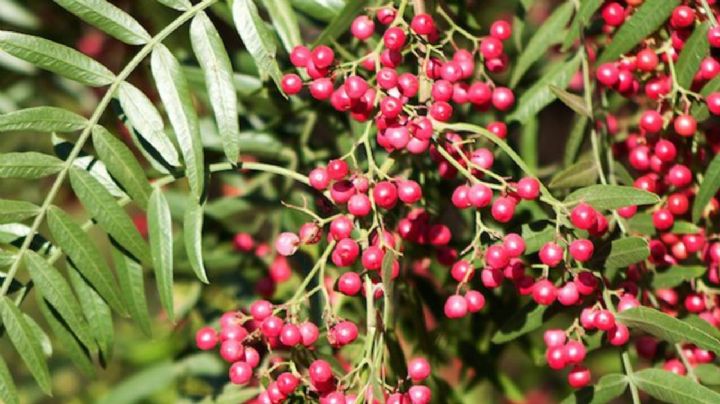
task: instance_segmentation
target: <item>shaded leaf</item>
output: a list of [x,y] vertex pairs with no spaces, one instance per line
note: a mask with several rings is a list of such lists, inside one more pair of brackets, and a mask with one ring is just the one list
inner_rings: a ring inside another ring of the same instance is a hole
[[700,187],[695,197],[692,208],[692,218],[693,222],[699,222],[704,210],[712,198],[720,189],[720,153],[713,158],[713,159],[708,166],[700,184]]
[[[596,266],[608,270],[623,268],[644,260],[649,256],[650,252],[648,242],[644,238],[638,237],[626,237],[614,240],[604,248],[597,252],[591,262]],[[613,276],[607,275],[611,278]]]
[[[202,200],[205,190],[205,176],[204,157],[197,116],[193,106],[187,82],[180,69],[179,63],[168,49],[163,46],[159,46],[152,52],[151,61],[151,69],[159,93],[171,123],[175,131],[186,168],[186,176],[193,194],[198,201]],[[237,0],[235,4],[242,2],[244,0]]]
[[176,375],[172,362],[160,362],[138,372],[130,376],[113,386],[112,390],[98,401],[99,404],[132,403],[139,402],[158,391],[163,389],[170,385],[175,379]]
[[538,154],[539,120],[535,117],[530,117],[523,126],[520,138],[519,153],[521,157],[532,171],[532,173],[536,173],[538,165]]
[[295,8],[312,17],[320,20],[324,22],[329,22],[341,12],[346,2],[345,0],[291,0],[292,6]]
[[675,8],[680,4],[680,0],[645,0],[641,6],[637,8],[633,14],[622,24],[614,35],[610,44],[601,55],[598,61],[599,64],[611,61],[618,59],[621,55],[631,50],[644,39],[648,37],[664,24]]
[[237,97],[233,84],[233,70],[229,58],[219,34],[208,17],[203,13],[199,13],[192,21],[190,32],[193,49],[203,71],[210,101],[212,106],[219,133],[227,159],[234,163],[238,161],[239,153],[239,125],[238,120]]
[[[43,356],[40,342],[36,338],[19,309],[6,297],[2,297],[0,304],[0,314],[3,320],[3,324],[12,343],[42,390],[49,395],[51,394],[51,380],[47,364]],[[8,391],[12,389],[9,386],[2,390]],[[4,377],[2,381],[8,381]]]
[[570,19],[574,8],[572,2],[567,2],[556,8],[552,15],[542,24],[531,38],[521,54],[518,58],[510,80],[510,87],[515,87],[525,73],[529,70],[531,66],[541,58],[551,46],[561,42],[565,35],[564,29]]
[[575,94],[573,94],[554,85],[550,85],[550,89],[560,101],[571,109],[578,114],[590,118],[592,117],[590,111],[588,111],[587,107],[583,98]]
[[113,327],[112,314],[109,307],[96,291],[90,286],[74,268],[68,268],[68,274],[71,283],[78,297],[82,311],[90,327],[91,332],[100,350],[104,363],[107,363],[112,358],[114,342],[114,331]]
[[208,283],[208,281],[202,257],[202,237],[203,215],[203,206],[196,203],[194,201],[188,200],[184,217],[183,229],[183,233],[186,251],[190,264],[197,277],[204,283]]
[[686,89],[690,88],[694,77],[700,66],[702,59],[708,55],[710,47],[708,41],[707,34],[709,27],[709,22],[707,21],[695,27],[694,26],[692,33],[683,46],[676,63],[675,68],[678,86]]
[[659,369],[646,369],[633,373],[630,381],[643,391],[647,393],[652,397],[665,402],[677,404],[708,404],[720,402],[720,394],[695,382],[688,377],[677,375],[671,372]]
[[556,230],[555,226],[545,220],[522,225],[520,233],[525,242],[525,254],[531,254],[538,251],[544,244],[551,241],[555,238]]
[[187,10],[192,7],[191,3],[187,0],[156,0],[160,3],[166,6],[180,11],[184,11]]
[[554,189],[572,188],[579,187],[588,186],[596,183],[598,176],[598,171],[595,162],[591,159],[584,159],[562,170],[553,176],[548,186],[549,188]]
[[58,4],[84,21],[117,39],[128,44],[135,45],[139,45],[147,43],[151,38],[147,32],[135,19],[119,8],[105,0],[53,0]]
[[588,118],[583,116],[576,116],[572,129],[566,142],[563,158],[563,165],[568,166],[575,161],[583,143],[585,131],[588,122]]
[[549,306],[539,305],[533,302],[530,302],[517,311],[513,316],[508,319],[492,337],[492,343],[497,344],[506,343],[535,330],[542,326],[543,324],[551,314],[550,311],[546,316]]
[[61,319],[57,318],[56,313],[47,304],[44,299],[38,295],[38,305],[43,316],[50,327],[55,337],[59,341],[59,346],[69,357],[72,362],[87,376],[94,376],[95,372],[94,366],[87,349],[81,344],[67,327],[63,324]]
[[43,353],[46,358],[50,358],[53,353],[53,349],[52,344],[49,337],[36,321],[26,313],[23,313],[23,316],[28,326],[34,337],[40,344],[41,349]]
[[0,355],[0,399],[7,404],[19,404],[19,401],[16,387],[13,379],[9,369],[4,359]]
[[100,159],[104,162],[107,169],[114,179],[119,183],[132,199],[145,209],[152,189],[146,177],[143,169],[130,150],[123,142],[115,137],[102,126],[94,126],[92,133],[93,142],[96,151]]
[[683,282],[698,278],[703,276],[707,270],[707,266],[697,265],[690,266],[674,265],[661,272],[655,272],[653,278],[652,276],[651,284],[654,289],[663,289],[676,287]]
[[72,80],[91,86],[104,86],[110,84],[115,78],[113,73],[101,64],[80,52],[68,47],[43,38],[9,31],[0,31],[0,49],[16,57],[42,68],[53,72]]
[[690,342],[701,348],[716,352],[720,352],[720,340],[718,337],[718,331],[713,328],[703,320],[695,321],[684,321],[670,316],[652,308],[644,307],[638,307],[621,312],[616,315],[619,321],[628,326],[640,329],[656,337],[668,342],[675,343]]
[[61,108],[44,106],[24,109],[0,115],[0,132],[17,131],[60,132],[73,132],[84,128],[87,124],[87,120],[83,117],[67,110]]
[[24,258],[29,273],[37,289],[45,300],[54,308],[63,319],[70,329],[86,347],[94,347],[95,345],[87,323],[85,321],[79,304],[69,285],[56,269],[48,264],[46,260],[32,251],[28,251]]
[[19,222],[32,217],[36,216],[40,209],[38,206],[29,202],[12,200],[0,199],[0,224]]
[[149,262],[148,246],[139,233],[132,220],[105,188],[88,172],[77,168],[71,168],[70,173],[70,180],[73,189],[83,205],[104,230],[121,246],[143,262]]
[[520,96],[517,102],[517,108],[509,115],[507,119],[517,121],[523,123],[528,119],[536,114],[556,99],[555,93],[554,95],[549,86],[553,85],[564,89],[570,81],[573,75],[577,72],[581,59],[578,54],[569,61],[555,64],[546,74],[531,87]]
[[623,394],[628,385],[628,377],[622,374],[607,374],[602,377],[595,385],[586,387],[576,391],[565,399],[561,404],[603,404],[609,402]]
[[167,164],[176,167],[180,166],[179,156],[177,150],[164,130],[164,124],[160,114],[147,96],[141,91],[127,82],[122,82],[118,90],[118,98],[124,113],[132,126],[146,142],[156,150]]
[[699,364],[694,370],[695,374],[700,380],[703,384],[716,386],[720,384],[720,368],[713,364]]
[[150,242],[152,259],[160,300],[167,313],[170,320],[174,322],[173,293],[173,250],[172,221],[168,204],[161,190],[157,187],[152,194],[150,199],[148,211],[148,233]]
[[603,3],[603,0],[585,0],[580,2],[580,6],[576,13],[568,32],[567,33],[564,40],[562,50],[565,51],[571,47],[580,36],[580,35],[588,25],[593,16]]
[[257,8],[252,0],[234,0],[232,7],[233,19],[237,30],[245,46],[253,58],[262,78],[270,77],[273,79],[278,88],[280,88],[281,73],[275,57],[276,53],[276,46],[273,35],[260,17]]
[[632,205],[650,205],[658,203],[660,201],[658,196],[652,193],[629,186],[605,185],[594,185],[576,190],[566,197],[564,204],[571,206],[581,202],[585,202],[591,205],[596,209],[601,210],[607,210],[620,208]]
[[[145,293],[144,281],[142,268],[138,263],[115,248],[112,248],[112,255],[120,286],[122,296],[128,311],[145,335],[151,336],[151,323]],[[161,298],[164,298],[161,294]]]
[[291,7],[290,0],[262,0],[265,6],[276,30],[288,54],[289,54],[294,47],[302,43],[302,39],[296,15]]
[[355,17],[367,6],[368,2],[367,0],[356,0],[352,1],[346,1],[345,5],[326,27],[323,30],[313,43],[313,47],[323,44],[328,44],[347,31]]
[[[707,119],[710,115],[709,111],[705,102],[697,102],[692,104],[691,111],[691,115],[696,118],[697,121],[703,121]],[[714,78],[704,85],[700,91],[700,94],[705,97],[715,92],[720,91],[720,74]]]
[[41,178],[52,175],[61,171],[64,164],[62,160],[60,160],[53,156],[35,152],[21,152],[17,153],[10,153],[0,154],[0,178],[15,178],[34,179]]

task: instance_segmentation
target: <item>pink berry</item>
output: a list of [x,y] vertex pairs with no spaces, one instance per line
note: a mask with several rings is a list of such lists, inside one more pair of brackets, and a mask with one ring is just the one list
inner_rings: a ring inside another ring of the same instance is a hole
[[455,319],[464,317],[467,313],[468,309],[466,300],[463,296],[455,294],[449,297],[446,301],[444,307],[444,312],[446,316],[451,319]]
[[298,235],[294,233],[288,232],[283,232],[277,237],[275,244],[276,251],[280,254],[284,256],[290,256],[294,254],[297,250],[300,243],[300,239]]
[[214,348],[217,344],[219,340],[218,334],[214,328],[207,326],[200,329],[196,332],[196,344],[199,349],[204,350],[210,350]]
[[253,375],[252,367],[246,362],[239,361],[232,364],[229,371],[229,376],[232,383],[240,385],[246,384],[249,382]]

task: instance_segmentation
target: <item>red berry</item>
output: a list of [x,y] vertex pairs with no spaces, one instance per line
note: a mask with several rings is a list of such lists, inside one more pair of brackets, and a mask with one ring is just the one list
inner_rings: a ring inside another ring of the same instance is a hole
[[377,10],[376,15],[377,19],[381,24],[386,25],[392,23],[395,18],[396,14],[396,10],[390,7],[382,7]]
[[668,230],[673,226],[674,222],[674,218],[672,214],[669,210],[665,208],[661,208],[654,212],[652,217],[654,226],[659,230]]
[[709,111],[714,115],[720,115],[720,93],[714,92],[705,97],[705,101]]
[[516,185],[518,195],[523,199],[528,200],[532,200],[536,199],[539,195],[540,189],[540,185],[537,179],[529,177],[521,179]]
[[465,298],[467,302],[468,310],[473,313],[478,312],[485,306],[485,297],[478,291],[470,290],[465,293]]
[[301,78],[296,74],[289,73],[291,74],[286,74],[282,77],[281,84],[282,89],[286,94],[291,95],[297,94],[301,91],[303,83]]
[[211,327],[207,326],[202,328],[197,331],[195,339],[197,347],[202,350],[211,350],[218,344],[219,338],[217,331]]
[[544,332],[543,337],[546,347],[550,348],[555,347],[561,347],[565,344],[567,337],[565,331],[560,329],[549,329]]
[[306,67],[308,62],[311,58],[311,54],[310,50],[306,47],[301,45],[298,45],[293,48],[290,54],[290,60],[294,67]]
[[708,35],[707,33],[709,42],[712,47],[720,47],[720,27],[716,27],[709,28]]
[[261,328],[262,333],[267,337],[277,337],[279,336],[284,325],[284,321],[280,318],[274,315],[273,315],[262,321]]
[[432,396],[431,390],[426,386],[420,385],[416,385],[409,388],[408,392],[408,396],[411,404],[426,404],[430,403]]
[[608,341],[611,345],[616,346],[621,346],[627,343],[629,339],[630,335],[628,328],[622,324],[616,324],[613,328],[607,331],[607,335]]
[[502,42],[498,39],[491,36],[483,39],[480,44],[480,51],[485,59],[491,59],[499,57],[503,54],[504,48]]
[[358,335],[358,331],[357,327],[353,322],[349,321],[341,321],[335,325],[331,331],[332,336],[338,346],[342,346],[347,345],[355,341]]
[[524,253],[525,249],[525,242],[523,238],[519,235],[515,233],[507,233],[503,239],[503,244],[507,253],[511,258],[515,258],[520,257]]
[[467,91],[468,96],[468,100],[472,103],[476,105],[484,105],[491,101],[493,93],[489,86],[485,83],[481,82],[477,82],[472,84],[471,84]]
[[611,329],[615,326],[615,317],[610,311],[606,310],[600,310],[595,313],[593,323],[597,329],[604,331],[607,331]]
[[400,28],[396,27],[392,27],[387,30],[383,36],[383,42],[385,46],[388,50],[393,50],[397,51],[404,47],[406,40],[406,35],[404,31]]
[[239,341],[230,339],[225,341],[221,344],[220,351],[220,356],[226,361],[231,363],[236,362],[244,358],[244,345]]
[[694,135],[697,128],[697,124],[695,119],[690,115],[684,114],[676,117],[674,121],[674,126],[675,132],[682,136],[686,137],[690,137]]
[[333,376],[331,367],[329,363],[320,359],[316,359],[318,360],[313,361],[309,367],[308,370],[310,380],[313,385],[319,385],[327,382],[331,380]]
[[571,340],[564,347],[565,357],[568,364],[578,364],[582,362],[585,358],[586,354],[586,349],[584,345],[579,341]]
[[662,129],[663,125],[663,119],[661,115],[656,111],[652,110],[648,110],[642,113],[640,124],[640,128],[644,130],[649,133],[657,133]]
[[331,260],[333,264],[339,267],[346,267],[354,264],[358,257],[360,252],[360,248],[357,242],[350,238],[345,238],[338,241],[334,249],[331,254]]
[[273,307],[271,303],[265,300],[258,300],[253,303],[250,307],[250,313],[255,321],[262,321],[272,315]]
[[296,376],[289,372],[283,372],[277,377],[276,381],[278,389],[284,394],[287,395],[292,394],[299,385],[300,381]]
[[404,180],[397,183],[398,198],[403,202],[407,204],[412,204],[418,201],[422,198],[422,190],[417,182],[410,180]]
[[505,223],[509,222],[512,218],[516,207],[516,203],[514,199],[507,197],[499,197],[493,202],[491,210],[492,215],[495,220],[501,223]]
[[298,235],[294,233],[290,232],[282,232],[277,238],[275,242],[275,248],[278,253],[283,256],[290,256],[294,254],[297,250],[300,243],[300,239]]
[[433,33],[435,30],[435,24],[433,19],[431,15],[423,13],[414,16],[410,24],[410,28],[418,35],[427,35]]
[[345,91],[350,98],[356,100],[360,98],[365,94],[368,89],[368,85],[364,78],[356,75],[351,75],[345,79],[344,87]]
[[506,21],[502,20],[498,20],[493,22],[490,28],[490,35],[493,37],[498,39],[502,41],[509,39],[512,35],[512,31],[511,24]]
[[495,269],[499,269],[503,268],[508,265],[510,258],[502,245],[494,245],[489,247],[486,251],[485,258],[486,262],[490,267]]
[[355,18],[352,23],[351,28],[351,32],[353,36],[361,40],[365,40],[371,37],[374,33],[375,27],[373,20],[367,16],[362,15]]
[[706,309],[705,299],[703,295],[695,293],[690,293],[685,299],[684,304],[686,309],[691,313],[700,313]]
[[642,71],[649,72],[654,71],[659,63],[659,59],[657,55],[653,50],[649,49],[643,49],[637,53],[636,57],[637,65],[637,69]]
[[557,297],[557,288],[548,280],[544,279],[539,281],[534,284],[532,292],[533,298],[538,304],[543,305],[549,305],[553,303]]
[[572,242],[570,246],[569,251],[572,257],[576,260],[580,262],[585,262],[589,260],[592,256],[594,251],[594,247],[593,243],[589,240],[585,239],[580,239]]
[[232,383],[241,385],[246,384],[249,382],[253,375],[252,367],[246,362],[241,361],[233,363],[229,370],[229,377]]
[[670,20],[671,25],[676,28],[682,28],[687,27],[693,24],[695,20],[695,12],[693,8],[686,6],[682,5],[675,8],[672,13]]
[[617,83],[619,76],[619,71],[616,66],[612,63],[605,63],[598,67],[596,73],[596,77],[599,82],[608,87],[612,87]]
[[577,365],[568,373],[568,382],[570,386],[577,389],[587,386],[591,382],[591,377],[590,370],[585,367]]
[[587,230],[593,227],[597,222],[598,215],[594,208],[590,205],[586,203],[580,203],[572,210],[570,218],[573,225],[578,229]]
[[548,365],[551,369],[558,370],[563,368],[567,365],[565,354],[565,350],[563,346],[554,346],[547,349],[545,354]]
[[495,108],[500,111],[505,111],[509,109],[514,105],[515,99],[513,92],[509,88],[503,87],[496,87],[492,94],[492,103]]
[[493,122],[487,125],[487,130],[492,133],[496,136],[501,139],[503,139],[507,137],[507,125],[503,122]]
[[431,367],[428,361],[424,358],[419,357],[414,359],[410,360],[407,366],[408,371],[408,375],[415,383],[420,382],[426,379],[430,375],[431,371]]
[[310,322],[304,322],[299,325],[299,329],[301,334],[302,344],[307,347],[312,345],[317,339],[319,335],[319,331],[316,325]]
[[319,100],[325,100],[331,97],[333,90],[333,84],[331,80],[327,78],[319,78],[311,82],[309,86],[310,92],[312,97]]
[[329,47],[325,45],[321,45],[313,49],[311,57],[312,57],[312,61],[317,68],[322,69],[326,68],[333,64],[335,55],[333,50]]
[[438,101],[431,104],[430,107],[429,113],[432,118],[438,121],[445,122],[449,120],[452,116],[453,112],[452,106],[448,103],[444,101]]
[[568,282],[562,287],[558,289],[557,299],[562,305],[566,306],[570,306],[574,305],[579,301],[580,295],[577,288],[576,284],[573,282]]
[[449,297],[446,301],[444,307],[444,312],[446,316],[451,319],[455,319],[463,317],[468,313],[468,307],[466,299],[462,296],[457,294]]
[[539,252],[539,257],[541,262],[546,265],[553,267],[557,266],[563,259],[564,254],[564,250],[561,246],[556,243],[552,242],[548,242],[542,246]]
[[606,4],[602,11],[602,16],[606,24],[610,26],[616,27],[622,25],[625,19],[625,11],[622,5],[615,2],[610,3]]
[[357,273],[353,272],[346,272],[339,277],[338,282],[338,291],[348,296],[354,296],[358,294],[362,288],[362,281],[360,277]]

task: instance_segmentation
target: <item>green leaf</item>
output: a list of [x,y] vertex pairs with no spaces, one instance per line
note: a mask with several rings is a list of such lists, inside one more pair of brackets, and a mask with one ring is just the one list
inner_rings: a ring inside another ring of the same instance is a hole
[[578,114],[590,118],[592,117],[590,111],[588,111],[586,104],[583,98],[577,95],[564,90],[553,85],[550,85],[550,89],[553,93],[560,101],[571,109]]
[[582,145],[584,140],[584,136],[588,121],[588,118],[583,116],[576,116],[574,122],[573,126],[567,140],[563,157],[563,165],[568,166],[575,161]]
[[168,7],[181,11],[185,11],[192,7],[191,3],[187,0],[156,0],[160,3]]
[[35,339],[40,342],[41,349],[43,353],[46,358],[50,358],[53,353],[53,349],[52,344],[49,337],[36,321],[26,313],[23,313],[23,316],[29,327]]
[[562,50],[567,51],[575,42],[588,25],[593,16],[603,3],[603,0],[586,0],[579,2],[581,3],[563,43]]
[[596,209],[601,210],[607,210],[620,208],[632,205],[651,205],[660,202],[658,196],[652,193],[629,186],[605,185],[594,185],[576,190],[566,197],[564,204],[570,206],[575,205],[581,202],[585,202],[591,205]]
[[245,46],[253,58],[262,78],[271,77],[279,89],[280,87],[281,75],[279,67],[276,60],[276,44],[273,35],[259,15],[257,8],[252,0],[234,0],[232,7],[233,19],[237,30]]
[[549,86],[553,85],[564,89],[570,81],[573,75],[577,72],[581,59],[578,54],[569,61],[557,63],[539,80],[531,87],[521,95],[518,101],[516,110],[509,115],[507,119],[516,121],[522,123],[539,112],[556,99],[555,93],[554,95]]
[[[7,297],[2,297],[0,304],[0,314],[3,320],[3,324],[12,343],[42,390],[47,394],[51,396],[51,380],[47,364],[43,356],[41,346],[21,312]],[[6,386],[6,390],[11,390],[12,388]]]
[[[707,119],[710,115],[709,111],[705,102],[697,102],[693,104],[691,110],[691,115],[696,118],[697,121],[703,121]],[[700,92],[701,95],[705,97],[715,92],[720,91],[720,74],[707,83],[703,87]]]
[[119,183],[132,199],[145,209],[152,189],[146,177],[143,169],[130,150],[123,142],[115,137],[102,126],[94,126],[92,133],[93,142],[96,151],[100,159],[104,162],[107,169],[114,179]]
[[162,117],[148,97],[141,91],[134,86],[126,82],[122,82],[118,90],[118,98],[123,111],[126,115],[129,122],[142,138],[146,142],[159,153],[163,160],[173,167],[177,167],[181,165],[177,151],[164,129],[164,125]]
[[629,226],[632,231],[650,236],[657,234],[653,222],[652,215],[645,213],[637,213],[627,221]]
[[199,13],[192,21],[190,32],[193,49],[203,71],[210,101],[212,106],[225,153],[228,160],[234,163],[238,162],[239,152],[239,125],[238,120],[237,97],[233,84],[233,69],[219,33],[205,13]]
[[85,321],[79,304],[68,283],[54,267],[50,266],[46,260],[32,251],[28,251],[25,256],[25,262],[29,273],[37,289],[45,300],[55,309],[72,331],[86,347],[94,347],[95,345],[87,323]]
[[707,266],[697,265],[688,266],[674,265],[661,272],[659,271],[654,273],[651,283],[654,289],[664,289],[676,287],[682,283],[703,276],[707,270]]
[[112,315],[109,307],[102,298],[83,278],[73,267],[68,269],[68,275],[71,283],[79,299],[81,308],[96,342],[105,363],[109,362],[112,357],[114,342],[114,335]]
[[700,227],[690,222],[680,220],[674,222],[673,226],[670,231],[675,234],[696,234],[700,231]]
[[652,397],[667,403],[682,404],[711,404],[720,402],[720,394],[695,382],[688,377],[677,375],[671,372],[660,369],[645,369],[631,374],[631,382]]
[[0,154],[0,178],[15,178],[34,179],[41,178],[55,174],[62,170],[64,164],[63,161],[53,156],[35,152],[20,152],[18,153],[10,153]]
[[502,344],[513,340],[519,337],[535,330],[542,326],[545,320],[550,316],[551,312],[546,315],[549,306],[538,305],[532,301],[524,306],[505,322],[493,336],[491,341],[495,344]]
[[71,185],[77,196],[91,215],[108,234],[124,249],[143,262],[149,262],[148,246],[139,233],[133,222],[124,210],[118,205],[116,200],[111,195],[91,174],[74,166],[70,171],[70,177]]
[[0,224],[19,222],[32,217],[36,216],[40,209],[39,207],[29,202],[12,200],[0,199]]
[[135,45],[141,45],[146,43],[152,39],[147,32],[135,19],[119,8],[104,0],[53,0],[59,5],[77,16],[84,21],[117,39],[128,44]]
[[700,184],[700,187],[693,202],[692,211],[692,222],[699,222],[704,210],[712,198],[720,189],[720,154],[716,155],[708,166]]
[[523,126],[520,138],[519,153],[521,157],[531,169],[533,173],[537,173],[538,163],[538,150],[539,122],[537,117],[530,117]]
[[329,22],[340,13],[346,3],[346,0],[291,0],[292,6],[313,18],[318,19],[324,22]]
[[550,189],[561,189],[588,186],[596,183],[598,176],[598,171],[595,162],[591,159],[584,159],[562,170],[553,176],[548,186]]
[[169,386],[176,378],[176,373],[172,363],[168,361],[155,364],[132,375],[113,386],[112,390],[98,401],[98,404],[132,403],[141,402],[155,393]]
[[561,42],[565,35],[564,29],[569,21],[574,9],[572,2],[567,2],[556,8],[552,15],[544,22],[530,39],[524,50],[519,56],[510,81],[510,87],[515,87],[519,82],[523,75],[529,70],[531,66],[541,58],[551,46]]
[[62,350],[67,353],[72,362],[87,376],[94,376],[95,372],[89,351],[84,347],[58,317],[56,312],[48,306],[44,299],[38,294],[37,302],[43,316],[50,327]]
[[[143,273],[143,269],[138,263],[115,248],[111,250],[119,283],[122,296],[128,311],[134,320],[146,336],[151,336],[152,332],[151,327],[151,323],[145,293]],[[161,298],[164,298],[161,294]]]
[[[388,317],[384,319],[386,322],[386,326],[390,328],[394,327],[395,310],[392,306],[396,303],[394,299],[394,284],[392,281],[392,272],[393,264],[396,260],[395,253],[391,250],[387,250],[384,255],[381,264],[381,276],[383,284],[383,289],[389,306],[384,309]],[[392,352],[393,356],[397,354],[397,352]],[[396,344],[398,342],[393,340]]]
[[713,364],[701,364],[694,368],[695,374],[700,380],[703,384],[716,386],[720,384],[720,368]]
[[9,369],[4,359],[0,355],[0,399],[7,404],[19,404],[19,400],[16,387],[13,379]]
[[642,261],[648,257],[650,253],[648,242],[644,238],[638,237],[626,237],[614,240],[603,248],[596,254],[592,261],[595,265],[608,270],[623,268]]
[[288,54],[291,52],[294,47],[302,43],[302,39],[296,15],[292,8],[289,0],[263,0],[263,4],[267,9],[275,28]]
[[202,237],[203,215],[203,206],[196,203],[194,201],[188,200],[184,217],[183,229],[183,233],[186,251],[190,264],[197,277],[204,283],[208,283],[208,281],[202,257]]
[[702,59],[709,54],[709,45],[707,35],[710,23],[706,21],[693,29],[691,36],[687,40],[684,45],[675,64],[675,68],[678,85],[683,88],[689,89],[692,83],[694,77],[700,66]]
[[101,64],[80,52],[68,47],[42,38],[24,34],[6,31],[0,31],[0,49],[18,58],[68,78],[90,86],[104,86],[112,83],[115,77],[113,73]]
[[709,350],[715,352],[720,352],[720,338],[718,338],[719,332],[703,320],[699,320],[684,321],[670,316],[652,308],[644,307],[638,307],[621,312],[616,315],[619,321],[630,327],[637,328],[665,341],[672,343],[678,343],[687,342],[692,343],[703,349]]
[[20,110],[0,115],[0,132],[19,131],[54,132],[73,132],[84,128],[87,124],[87,120],[83,117],[74,113],[61,108],[53,107],[35,107]]
[[[158,91],[162,100],[171,123],[175,131],[185,163],[188,181],[193,194],[198,201],[202,200],[205,189],[205,176],[204,157],[197,116],[193,106],[187,82],[181,71],[179,63],[168,49],[160,44],[152,53],[151,60],[151,67]],[[243,1],[237,0],[235,4]]]
[[0,8],[4,11],[0,16],[0,20],[1,20],[19,27],[30,29],[38,29],[40,25],[39,18],[37,17],[23,5],[17,4],[16,0],[0,0]]
[[556,234],[556,227],[547,221],[538,221],[531,223],[522,225],[520,233],[525,242],[525,254],[531,254],[538,251],[544,244],[553,240]]
[[613,37],[612,41],[599,58],[598,63],[599,64],[616,60],[623,54],[631,50],[644,39],[649,37],[665,23],[672,12],[680,3],[680,0],[645,0],[641,6],[623,23]]
[[628,385],[628,377],[622,374],[608,374],[601,377],[595,385],[586,387],[576,391],[565,399],[561,404],[602,404],[607,403],[618,397],[624,393]]
[[172,223],[169,206],[161,190],[162,189],[156,188],[151,196],[148,211],[148,232],[151,249],[152,260],[159,294],[161,303],[168,314],[168,318],[174,322],[173,294],[173,248]]
[[328,44],[347,31],[355,17],[367,6],[368,2],[367,0],[355,0],[346,2],[343,8],[323,30],[313,43],[313,47],[323,44]]

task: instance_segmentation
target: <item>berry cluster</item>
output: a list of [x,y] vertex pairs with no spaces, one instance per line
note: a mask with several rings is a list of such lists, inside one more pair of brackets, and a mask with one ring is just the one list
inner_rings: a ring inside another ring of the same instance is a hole
[[[287,258],[301,250],[315,253],[315,264],[291,299],[279,305],[261,299],[250,306],[249,314],[227,313],[220,319],[220,332],[208,326],[197,333],[198,348],[213,349],[219,342],[221,356],[231,364],[230,379],[237,385],[258,382],[265,386],[259,402],[281,402],[292,395],[332,403],[367,401],[381,393],[387,402],[420,404],[431,401],[431,389],[422,383],[431,376],[429,361],[419,357],[407,362],[407,374],[386,375],[398,371],[387,361],[383,339],[392,331],[392,295],[398,284],[413,285],[413,278],[428,275],[427,262],[433,258],[447,269],[447,280],[431,279],[444,300],[444,317],[458,320],[482,311],[488,299],[503,295],[526,296],[540,306],[564,307],[574,321],[568,329],[550,329],[544,333],[547,365],[554,370],[571,367],[566,379],[573,389],[589,385],[592,373],[584,364],[587,339],[597,334],[608,346],[627,346],[631,332],[615,315],[645,305],[672,315],[695,313],[715,327],[720,326],[720,300],[708,283],[720,284],[720,243],[700,228],[688,225],[700,180],[695,174],[720,147],[720,132],[700,126],[690,111],[699,105],[720,116],[720,92],[703,96],[696,92],[720,73],[720,63],[711,55],[702,60],[689,88],[680,86],[674,66],[688,38],[709,17],[699,4],[677,6],[667,25],[668,37],[647,38],[633,53],[595,67],[598,47],[618,31],[643,1],[605,2],[595,18],[605,23],[600,33],[583,38],[576,48],[586,63],[568,87],[586,93],[589,104],[598,97],[604,110],[592,113],[593,156],[602,184],[623,184],[659,195],[659,203],[643,210],[647,202],[609,207],[580,199],[561,202],[520,162],[507,142],[508,126],[502,119],[515,103],[513,90],[497,85],[492,78],[508,69],[510,60],[503,46],[513,33],[507,21],[494,21],[487,36],[475,36],[458,26],[439,8],[448,31],[423,11],[405,21],[405,2],[397,9],[388,6],[374,9],[374,15],[361,15],[352,22],[350,32],[361,58],[338,57],[330,46],[294,47],[289,59],[298,72],[283,75],[282,90],[288,95],[300,95],[306,86],[312,99],[324,101],[365,128],[346,154],[308,171],[307,183],[317,195],[319,214],[305,206],[286,205],[313,217],[301,227],[280,233],[273,242],[277,253],[270,276],[277,283],[289,278]],[[651,252],[616,275],[604,274],[598,251],[631,234],[644,236]],[[700,264],[708,267],[708,279],[666,288],[652,288],[653,275],[682,264]],[[542,209],[554,224],[553,236],[541,241],[527,239],[517,227],[518,210]],[[665,362],[665,369],[684,375],[686,362],[694,365],[714,360],[714,353],[687,344]],[[474,237],[464,249],[454,237],[456,226],[427,195],[436,195],[441,188],[440,204],[474,223]],[[634,341],[641,358],[667,357],[653,337],[639,334]],[[364,319],[340,316],[339,298],[361,300],[368,312]],[[361,360],[348,364],[343,347],[362,341]],[[491,118],[483,127],[453,121],[482,113]],[[316,294],[323,296],[322,316],[310,316],[310,298]],[[621,108],[611,112],[609,98],[630,100],[642,109]],[[709,45],[720,48],[720,27],[711,27],[707,33]],[[700,216],[709,220],[720,208],[714,197]],[[253,250],[247,235],[237,235],[236,244],[241,251]],[[500,157],[509,157],[523,171],[518,176]],[[319,334],[324,333],[330,349],[320,349]],[[341,364],[337,366],[317,357],[322,352]],[[294,360],[311,351],[313,360]],[[456,35],[467,45],[457,46]],[[382,379],[382,388],[370,388]]]

